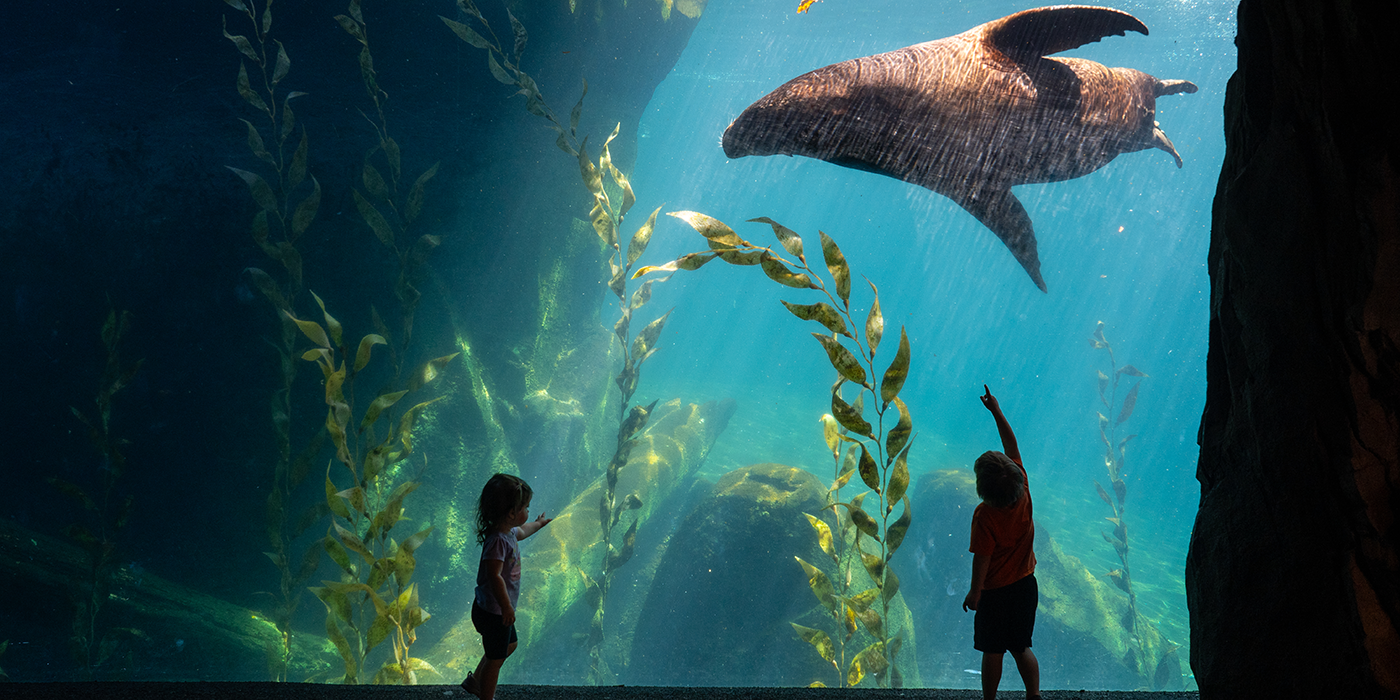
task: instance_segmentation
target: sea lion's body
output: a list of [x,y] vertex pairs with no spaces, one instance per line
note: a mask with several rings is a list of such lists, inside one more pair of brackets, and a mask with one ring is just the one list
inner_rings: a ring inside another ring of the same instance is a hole
[[1197,90],[1187,81],[1162,81],[1134,69],[1106,67],[1093,61],[1044,56],[1127,31],[1147,32],[1146,26],[1129,14],[1104,8],[1067,6],[1027,10],[947,38],[827,66],[795,78],[747,108],[725,131],[722,144],[728,157],[783,154],[807,156],[908,181],[953,199],[999,235],[1040,288],[1044,290],[1030,217],[1008,189],[1015,185],[1068,180],[1093,172],[1123,153],[1158,147],[1181,159],[1154,121],[1156,96]]

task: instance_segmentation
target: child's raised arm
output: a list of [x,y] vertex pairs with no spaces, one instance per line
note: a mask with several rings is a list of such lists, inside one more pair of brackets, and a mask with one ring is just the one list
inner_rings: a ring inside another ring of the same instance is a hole
[[992,414],[996,423],[1002,443],[1004,453],[1018,463],[1021,462],[1017,441],[1013,431],[1001,410],[997,399],[991,393],[989,388],[984,384],[985,395],[980,397],[983,404]]
[[520,533],[517,539],[523,539],[528,537],[541,529],[552,521],[552,518],[547,518],[543,511],[538,518],[533,521],[527,522],[519,527]]

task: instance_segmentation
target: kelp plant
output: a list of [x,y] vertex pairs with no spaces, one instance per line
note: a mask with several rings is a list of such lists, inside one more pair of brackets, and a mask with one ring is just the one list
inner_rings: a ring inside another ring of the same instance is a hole
[[[1100,321],[1089,340],[1093,348],[1107,350],[1111,370],[1107,375],[1100,370],[1097,374],[1098,393],[1105,411],[1117,417],[1111,419],[1102,412],[1098,413],[1100,433],[1104,448],[1104,461],[1113,497],[1096,479],[1095,484],[1099,496],[1112,510],[1112,515],[1106,518],[1114,526],[1111,535],[1101,532],[1103,539],[1112,546],[1120,561],[1120,568],[1108,571],[1106,575],[1128,598],[1128,612],[1123,624],[1137,644],[1138,663],[1131,666],[1136,668],[1146,663],[1143,640],[1138,631],[1139,616],[1129,563],[1129,545],[1125,515],[1127,485],[1123,478],[1127,444],[1138,435],[1130,434],[1120,438],[1120,427],[1131,417],[1136,403],[1141,380],[1149,376],[1131,365],[1117,366],[1112,347],[1104,335],[1104,323]],[[1123,396],[1119,397],[1120,382],[1125,377],[1136,379]]]
[[[403,357],[411,341],[414,318],[421,294],[417,288],[423,274],[428,256],[441,242],[437,235],[415,234],[414,227],[424,203],[426,185],[436,175],[440,163],[435,163],[419,175],[410,186],[404,187],[400,145],[390,136],[384,108],[389,96],[379,85],[369,44],[368,29],[358,0],[350,0],[346,15],[336,15],[335,19],[343,29],[361,45],[358,61],[363,83],[375,109],[374,116],[365,115],[376,131],[377,143],[366,154],[362,162],[361,181],[365,192],[353,188],[352,193],[357,209],[366,225],[383,245],[393,252],[398,264],[398,275],[393,289],[400,306],[401,322],[396,344],[390,344],[391,359],[396,377],[401,372]],[[386,339],[390,337],[376,310],[373,314],[377,329]],[[400,241],[413,241],[401,248]]]
[[115,395],[129,384],[143,363],[123,364],[120,354],[122,340],[130,325],[130,313],[111,308],[100,331],[106,355],[105,365],[95,400],[97,414],[90,416],[74,406],[69,408],[87,430],[88,437],[100,458],[100,485],[90,493],[75,483],[52,476],[47,482],[77,500],[85,514],[83,522],[70,524],[64,531],[86,554],[85,578],[74,588],[74,617],[70,641],[82,680],[93,680],[96,673],[117,651],[123,638],[146,638],[145,633],[133,628],[102,628],[98,621],[113,584],[120,536],[127,524],[134,501],[134,495],[119,493],[117,485],[126,468],[126,459],[120,447],[127,442],[113,433],[111,423]]
[[[298,368],[294,355],[299,331],[290,319],[303,289],[303,257],[296,244],[316,218],[322,196],[319,182],[308,171],[308,142],[304,126],[294,149],[287,156],[297,124],[290,102],[306,93],[278,89],[292,65],[283,42],[272,38],[273,15],[270,0],[258,12],[254,0],[224,0],[230,7],[246,16],[252,28],[251,36],[229,34],[225,17],[223,36],[231,41],[242,56],[235,86],[245,102],[260,114],[271,140],[252,122],[244,120],[250,152],[265,165],[272,182],[257,173],[230,167],[247,185],[258,208],[250,228],[255,243],[282,268],[281,280],[258,268],[249,268],[244,272],[274,308],[281,334],[274,346],[279,354],[279,385],[269,405],[278,450],[264,518],[271,551],[266,553],[281,574],[271,617],[280,634],[280,645],[269,649],[269,666],[273,680],[286,681],[292,657],[291,619],[301,601],[305,582],[319,565],[321,547],[312,545],[297,555],[292,542],[327,515],[325,503],[319,499],[291,522],[286,512],[294,492],[306,481],[314,458],[320,451],[326,434],[321,429],[292,457],[291,395]],[[255,68],[256,87],[248,71],[249,60]]]
[[[788,261],[772,250],[743,240],[725,224],[703,214],[685,211],[669,214],[686,222],[707,239],[710,251],[689,254],[663,266],[639,268],[637,276],[659,271],[694,270],[716,258],[735,265],[759,266],[770,279],[790,288],[818,290],[829,301],[803,305],[781,302],[797,318],[819,322],[829,333],[813,333],[839,376],[831,389],[831,413],[822,417],[824,437],[837,465],[827,507],[835,512],[836,532],[825,519],[806,514],[822,550],[831,558],[839,591],[824,570],[797,557],[820,604],[832,617],[837,642],[827,632],[793,623],[794,630],[834,667],[841,687],[857,685],[869,676],[883,687],[903,687],[902,675],[896,661],[905,630],[890,635],[890,607],[899,589],[898,576],[887,566],[903,540],[910,523],[908,452],[913,438],[910,412],[898,395],[909,372],[910,346],[903,328],[898,349],[886,369],[878,389],[870,382],[875,373],[875,356],[885,330],[877,289],[871,282],[872,300],[861,334],[850,307],[851,271],[837,244],[823,232],[819,232],[824,261],[832,282],[829,287],[805,259],[802,239],[795,232],[766,217],[749,220],[770,225],[783,249],[798,262]],[[846,646],[858,631],[857,620],[872,641],[847,661]],[[846,501],[840,500],[840,491],[858,473],[867,490]],[[852,595],[854,573],[864,572],[872,586]],[[873,405],[874,424],[864,418],[867,393]],[[857,399],[848,403],[843,394],[847,384],[856,387]],[[875,516],[866,510],[865,500],[874,494]],[[896,505],[903,505],[899,517],[891,522]]]
[[[347,470],[351,486],[340,490],[331,478],[329,464],[325,480],[325,501],[334,518],[321,545],[342,571],[341,581],[323,581],[323,586],[310,589],[327,606],[326,633],[344,660],[344,683],[361,683],[368,655],[386,638],[392,642],[393,656],[372,677],[374,683],[415,683],[419,671],[437,672],[425,661],[407,655],[416,638],[416,628],[430,617],[419,605],[417,585],[411,581],[416,564],[415,552],[433,529],[430,525],[399,542],[389,534],[404,518],[404,499],[420,486],[417,481],[392,482],[400,464],[413,453],[412,431],[418,415],[438,398],[416,403],[394,421],[393,408],[406,396],[433,382],[457,353],[435,359],[421,365],[401,391],[382,390],[360,414],[360,421],[352,428],[351,421],[355,414],[355,381],[370,363],[373,346],[387,344],[382,335],[370,334],[361,337],[350,365],[341,325],[316,297],[326,324],[292,318],[314,347],[301,356],[316,363],[323,373],[327,411],[326,428],[336,449],[335,459]],[[381,422],[387,424],[382,441],[377,435]]]
[[580,569],[587,592],[585,598],[594,610],[587,639],[590,659],[589,681],[597,686],[614,681],[605,653],[605,626],[607,599],[613,577],[634,555],[637,521],[634,517],[619,541],[616,532],[625,512],[639,509],[644,505],[636,493],[619,497],[616,490],[621,469],[625,466],[637,435],[643,430],[656,403],[634,407],[630,402],[637,388],[643,363],[656,352],[658,339],[670,312],[653,320],[628,341],[633,313],[650,300],[654,280],[648,280],[630,295],[626,287],[633,267],[648,246],[660,207],[630,236],[624,257],[618,234],[625,216],[637,200],[629,180],[612,162],[609,146],[620,132],[620,122],[606,139],[596,164],[588,157],[586,136],[580,141],[576,133],[588,84],[584,80],[581,97],[570,112],[568,127],[564,126],[548,105],[533,79],[519,67],[529,33],[507,7],[514,43],[510,55],[472,0],[458,0],[459,9],[479,24],[480,31],[464,23],[439,17],[460,39],[487,52],[489,71],[502,84],[515,86],[526,99],[526,110],[546,120],[557,135],[556,146],[578,160],[581,178],[593,200],[589,216],[592,227],[609,251],[609,289],[618,299],[620,314],[613,329],[623,351],[623,367],[614,380],[620,392],[619,425],[615,451],[605,469],[605,489],[599,500],[600,536],[605,548],[600,571],[592,575]]

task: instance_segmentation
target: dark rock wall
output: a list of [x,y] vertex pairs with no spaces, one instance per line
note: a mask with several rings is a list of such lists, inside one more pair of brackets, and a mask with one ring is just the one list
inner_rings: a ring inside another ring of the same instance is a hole
[[1185,572],[1192,629],[1191,663],[1203,698],[1278,697],[1400,697],[1400,563],[1395,516],[1400,500],[1400,453],[1397,449],[1400,354],[1400,184],[1394,106],[1400,93],[1400,63],[1391,34],[1400,16],[1398,3],[1245,1],[1238,12],[1239,69],[1229,84],[1225,110],[1227,153],[1216,195],[1209,262],[1213,289],[1206,407],[1201,428],[1198,476],[1203,492]]

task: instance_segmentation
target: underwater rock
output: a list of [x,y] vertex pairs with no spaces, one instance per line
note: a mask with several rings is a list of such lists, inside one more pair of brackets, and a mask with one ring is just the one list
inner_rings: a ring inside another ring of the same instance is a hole
[[[552,524],[523,543],[522,584],[516,625],[522,653],[527,653],[530,643],[551,634],[570,634],[584,630],[550,630],[574,605],[585,600],[588,579],[600,576],[604,549],[598,504],[606,487],[602,476],[554,517]],[[717,436],[723,432],[736,406],[732,399],[704,403],[679,405],[653,421],[638,439],[620,473],[616,491],[621,496],[634,493],[644,505],[635,511],[641,529],[669,494],[696,472]],[[423,657],[440,669],[450,669],[464,676],[480,656],[480,640],[470,621],[471,590],[467,589],[456,607],[460,616],[441,641]],[[530,664],[507,666],[502,678],[511,683],[529,682]]]
[[1028,9],[978,26],[951,37],[827,66],[797,77],[748,107],[724,132],[721,143],[727,157],[782,154],[806,156],[903,180],[948,197],[984,224],[1005,244],[1041,291],[1045,291],[1031,218],[1009,188],[1020,184],[1056,182],[1082,177],[1104,166],[1120,154],[1155,148],[1168,152],[1180,168],[1183,164],[1173,145],[1154,121],[1156,97],[1197,91],[1196,85],[1184,80],[1162,80],[1130,68],[1111,68],[1083,59],[1046,56],[1131,31],[1147,34],[1147,26],[1128,13],[1101,7],[1063,6]]
[[1209,266],[1212,288],[1205,410],[1199,435],[1201,500],[1187,557],[1186,588],[1191,620],[1191,662],[1202,697],[1400,698],[1400,417],[1400,141],[1392,108],[1377,108],[1395,98],[1400,59],[1392,44],[1400,9],[1395,3],[1245,0],[1238,9],[1238,71],[1230,78],[1224,109],[1226,153],[1214,202]]
[[825,485],[807,471],[768,462],[729,471],[683,520],[670,540],[638,618],[630,664],[622,676],[627,684],[646,685],[737,686],[804,686],[819,678],[830,683],[834,670],[793,633],[790,622],[801,620],[819,606],[794,555],[813,561],[825,561],[803,512],[818,513],[824,504]]
[[[270,617],[171,582],[132,563],[111,569],[110,592],[96,624],[105,652],[124,660],[124,669],[104,669],[98,680],[120,678],[119,674],[164,680],[244,681],[267,676],[269,649],[281,646],[280,634]],[[21,601],[31,614],[9,616],[5,637],[39,641],[57,632],[51,658],[37,664],[47,676],[28,675],[23,667],[7,663],[15,681],[67,681],[73,671],[62,651],[72,624],[73,601],[90,594],[91,571],[89,554],[68,541],[43,535],[0,517],[0,592],[7,600]],[[299,633],[292,635],[293,652],[289,677],[299,681],[330,669],[337,652],[322,635]],[[26,628],[22,621],[31,616],[38,619],[39,628]]]
[[[1043,527],[1036,527],[1037,580],[1040,598],[1033,647],[1039,661],[1042,687],[1099,689],[1149,687],[1157,691],[1182,689],[1182,667],[1174,646],[1143,618],[1138,623],[1145,659],[1139,659],[1138,647],[1126,625],[1130,622],[1127,596],[1096,578],[1077,558],[1064,552]],[[938,470],[922,475],[911,497],[915,512],[921,514],[911,524],[902,549],[915,548],[911,556],[892,561],[924,642],[916,652],[926,684],[938,687],[974,686],[964,669],[979,669],[981,655],[972,648],[974,614],[960,608],[970,580],[971,555],[968,551],[971,516],[978,502],[972,470]]]

